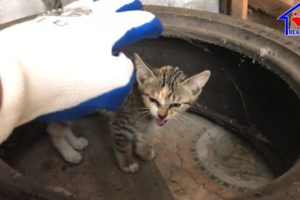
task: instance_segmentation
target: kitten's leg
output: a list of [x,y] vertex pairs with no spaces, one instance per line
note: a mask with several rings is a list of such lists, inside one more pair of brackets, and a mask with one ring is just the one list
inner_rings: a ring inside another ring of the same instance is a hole
[[86,147],[88,146],[88,140],[82,137],[79,137],[75,136],[71,129],[71,124],[73,123],[69,122],[66,122],[67,127],[64,131],[64,133],[63,133],[65,137],[72,147],[77,150],[82,150]]
[[132,144],[130,143],[125,146],[122,147],[122,150],[120,150],[120,147],[115,147],[115,153],[118,164],[121,169],[125,172],[129,173],[133,173],[137,172],[139,168],[139,164],[133,159]]
[[125,130],[120,129],[117,124],[112,124],[111,126],[111,130],[113,135],[114,149],[117,161],[119,166],[124,172],[131,173],[138,171],[139,167],[138,163],[134,160],[133,155],[133,150],[132,143],[130,139],[124,132]]
[[135,154],[139,156],[141,159],[146,160],[150,160],[154,158],[155,156],[155,152],[152,148],[151,145],[148,144],[141,133],[137,133],[136,135],[134,148]]
[[70,129],[68,126],[57,123],[52,123],[48,125],[47,130],[48,133],[53,143],[56,148],[60,153],[66,161],[72,164],[78,164],[82,159],[80,153],[73,149],[73,148],[68,142],[65,137],[64,132],[65,134],[66,130]]

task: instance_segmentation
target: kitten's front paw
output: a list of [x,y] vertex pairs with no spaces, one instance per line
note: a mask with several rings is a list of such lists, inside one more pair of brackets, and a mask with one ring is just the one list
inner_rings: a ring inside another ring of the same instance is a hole
[[138,156],[142,159],[146,161],[152,160],[155,156],[156,155],[154,150],[152,149],[150,149],[147,153],[143,154],[138,154]]
[[63,155],[64,158],[68,163],[73,164],[78,164],[82,161],[82,157],[80,153],[75,151],[74,152],[66,154]]
[[140,158],[146,161],[152,160],[155,156],[155,151],[149,146],[141,146],[137,148],[135,152]]
[[138,171],[139,169],[139,164],[136,162],[134,162],[132,163],[127,166],[120,166],[123,171],[127,173],[134,173]]
[[77,138],[74,142],[73,140],[73,143],[70,145],[72,145],[74,149],[78,150],[82,150],[88,146],[88,140],[82,137]]
[[149,157],[147,157],[148,159],[146,160],[153,160],[151,159],[155,158],[156,154],[154,150],[152,149],[151,148]]

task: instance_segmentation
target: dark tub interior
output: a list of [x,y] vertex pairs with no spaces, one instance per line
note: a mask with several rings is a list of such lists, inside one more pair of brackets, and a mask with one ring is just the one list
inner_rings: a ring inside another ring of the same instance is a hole
[[275,175],[280,175],[291,167],[298,157],[300,150],[300,142],[299,138],[300,124],[300,102],[298,96],[290,89],[289,85],[278,76],[254,60],[250,58],[222,47],[200,42],[196,43],[193,40],[193,45],[186,41],[178,39],[165,38],[158,41],[148,41],[140,42],[129,50],[129,53],[138,52],[149,65],[155,67],[166,65],[178,66],[190,75],[207,69],[211,70],[212,75],[201,96],[198,103],[232,119],[237,120],[240,125],[256,127],[269,142],[268,146],[277,160],[276,167],[274,163],[269,163],[274,171]]
[[[212,74],[211,78],[204,90],[198,104],[206,107],[222,115],[235,120],[242,126],[256,127],[261,133],[267,147],[271,152],[276,161],[268,163],[276,176],[280,175],[286,171],[291,167],[298,157],[300,149],[300,140],[299,136],[300,124],[300,102],[297,96],[283,80],[260,64],[252,59],[227,49],[209,44],[199,42],[192,44],[184,40],[171,38],[162,38],[159,40],[149,40],[140,42],[125,51],[131,57],[133,52],[138,52],[145,62],[153,67],[158,67],[164,65],[170,65],[177,66],[190,75],[207,69],[211,70]],[[46,154],[50,154],[46,156],[58,156],[53,148],[49,148],[50,150],[45,151],[37,150],[46,146],[51,146],[46,134],[44,124],[35,123],[19,127],[15,133],[5,144],[1,146],[1,156],[8,163],[25,174],[35,178],[51,168],[55,168],[55,164],[47,162],[41,163],[37,160],[32,160],[33,157],[37,158]],[[104,159],[90,162],[94,167],[84,164],[74,173],[86,173],[87,170],[95,174],[100,173],[97,183],[106,187],[106,190],[115,190],[107,192],[103,191],[102,197],[112,197],[116,191],[122,193],[121,196],[127,195],[116,188],[113,182],[105,178],[107,171],[100,172],[98,167],[112,156],[111,149]],[[22,165],[26,159],[30,159],[38,165],[34,168],[35,172],[29,172],[33,169],[26,169],[26,166]],[[68,181],[66,165],[60,163],[60,167],[56,167],[65,178],[65,182]],[[112,160],[112,166],[107,166],[107,170],[117,164]],[[38,134],[36,134],[32,127],[39,129]],[[93,153],[98,150],[87,150]],[[50,179],[54,179],[58,177],[47,177]],[[159,193],[153,190],[149,193]],[[110,149],[110,145],[107,145],[106,149]],[[153,195],[150,199],[157,198]],[[92,155],[90,159],[96,159]],[[37,145],[37,143],[42,143],[42,145]],[[78,180],[82,179],[79,175]],[[96,138],[93,142],[97,142]],[[125,175],[121,175],[125,179]]]

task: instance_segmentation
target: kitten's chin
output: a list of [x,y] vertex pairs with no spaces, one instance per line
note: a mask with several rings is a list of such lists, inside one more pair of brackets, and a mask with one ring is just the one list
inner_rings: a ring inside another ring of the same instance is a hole
[[165,125],[167,122],[167,120],[163,119],[155,119],[155,121],[156,125],[161,126]]

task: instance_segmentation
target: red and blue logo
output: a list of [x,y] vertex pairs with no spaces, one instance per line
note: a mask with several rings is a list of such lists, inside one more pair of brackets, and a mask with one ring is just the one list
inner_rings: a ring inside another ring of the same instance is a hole
[[300,34],[300,12],[299,12],[296,10],[300,7],[300,3],[297,4],[288,10],[279,17],[277,18],[280,20],[284,20],[285,22],[285,36],[299,36]]

